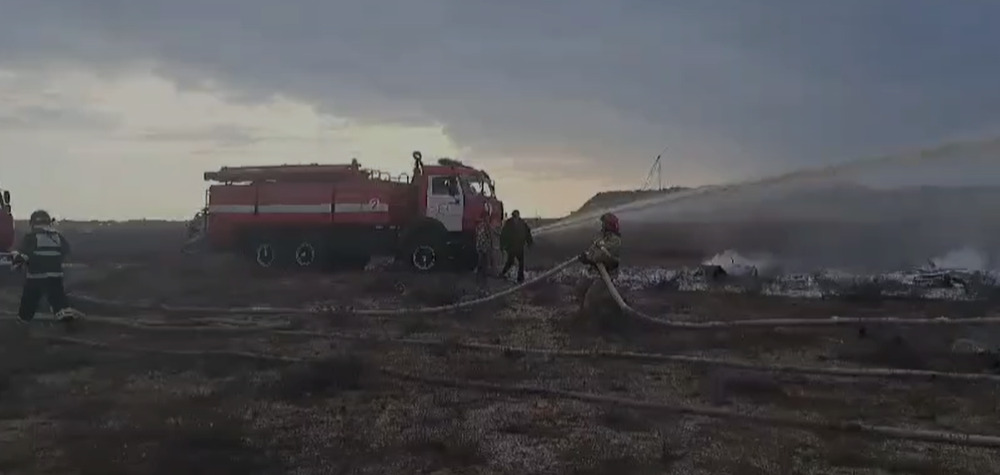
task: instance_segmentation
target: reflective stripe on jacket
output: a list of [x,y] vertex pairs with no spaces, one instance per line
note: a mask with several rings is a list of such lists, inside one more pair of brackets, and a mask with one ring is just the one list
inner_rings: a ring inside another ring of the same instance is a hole
[[63,261],[70,251],[70,246],[67,240],[57,231],[48,227],[38,227],[33,229],[24,236],[20,244],[18,251],[27,258],[26,271],[26,278],[50,278],[63,276]]

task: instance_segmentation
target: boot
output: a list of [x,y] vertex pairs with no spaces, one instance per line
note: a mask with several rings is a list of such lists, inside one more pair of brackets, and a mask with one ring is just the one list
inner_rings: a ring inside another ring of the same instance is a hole
[[57,312],[55,316],[58,322],[67,322],[75,320],[83,317],[85,315],[83,313],[73,308],[67,307]]

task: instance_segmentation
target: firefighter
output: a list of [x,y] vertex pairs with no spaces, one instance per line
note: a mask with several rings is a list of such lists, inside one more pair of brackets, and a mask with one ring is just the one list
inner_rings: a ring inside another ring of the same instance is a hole
[[477,257],[477,265],[476,267],[477,277],[481,283],[486,280],[493,268],[494,237],[494,233],[490,225],[490,214],[485,211],[480,216],[476,224],[475,239],[475,245]]
[[[600,234],[590,247],[578,257],[579,262],[595,267],[598,263],[603,264],[609,275],[613,278],[617,275],[620,262],[621,236],[618,217],[611,213],[606,213],[600,217],[601,227]],[[619,316],[621,310],[617,305],[601,276],[599,275],[592,279],[585,292],[581,304],[581,311],[585,314],[601,317],[602,323],[605,317]]]
[[32,213],[29,218],[30,230],[23,238],[14,257],[14,266],[25,269],[25,277],[18,314],[19,322],[30,322],[34,317],[42,296],[46,297],[49,304],[57,319],[61,321],[68,321],[82,315],[70,307],[64,290],[63,273],[63,260],[70,252],[70,244],[61,234],[52,227],[53,220],[47,211],[39,210]]
[[532,232],[528,224],[522,219],[518,210],[514,210],[509,218],[503,225],[500,234],[500,244],[506,255],[506,261],[500,275],[501,277],[505,277],[515,263],[517,264],[517,283],[524,283],[524,262],[525,246],[529,247],[533,245],[533,239]]

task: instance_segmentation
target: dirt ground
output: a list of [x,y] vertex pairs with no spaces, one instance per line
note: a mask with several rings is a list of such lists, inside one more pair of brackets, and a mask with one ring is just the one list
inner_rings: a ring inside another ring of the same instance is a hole
[[[868,366],[979,372],[996,371],[991,357],[953,353],[952,341],[971,330],[960,328],[837,328],[669,331],[622,319],[602,325],[577,313],[575,286],[544,282],[504,299],[474,309],[429,316],[406,315],[382,319],[354,315],[274,316],[171,314],[80,305],[93,318],[67,327],[43,319],[23,327],[7,317],[0,321],[0,473],[7,474],[493,474],[1000,474],[1000,457],[995,449],[892,440],[851,432],[812,431],[573,400],[526,390],[506,391],[416,381],[406,375],[453,381],[532,386],[661,403],[720,408],[749,414],[796,416],[818,421],[863,421],[870,424],[1000,435],[995,383],[775,375],[688,365],[530,355],[519,351],[475,351],[457,348],[456,341],[554,349],[594,349],[701,355],[800,365]],[[349,305],[358,308],[396,308],[447,304],[510,286],[498,280],[481,289],[466,275],[417,276],[386,271],[325,274],[263,273],[224,258],[182,255],[164,246],[175,238],[151,232],[102,232],[76,236],[78,259],[88,265],[72,269],[71,290],[79,295],[180,305],[247,306]],[[992,303],[802,300],[706,293],[680,293],[654,289],[626,295],[634,305],[650,313],[692,320],[837,316],[962,317],[1000,314]],[[437,347],[376,342],[385,337],[444,341]],[[0,292],[4,308],[13,311],[19,288],[9,283]],[[306,359],[310,362],[283,361],[258,355]],[[116,253],[113,242],[123,242],[127,252]],[[553,260],[536,255],[537,266]],[[274,327],[299,331],[276,334]]]

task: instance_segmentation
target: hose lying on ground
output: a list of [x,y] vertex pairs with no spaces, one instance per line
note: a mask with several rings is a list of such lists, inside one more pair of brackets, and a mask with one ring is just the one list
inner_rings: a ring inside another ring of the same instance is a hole
[[1000,375],[981,373],[969,373],[891,368],[865,368],[815,367],[773,364],[761,364],[728,359],[686,355],[599,350],[564,350],[456,341],[400,338],[354,335],[337,332],[324,332],[301,330],[286,330],[273,326],[260,327],[246,326],[190,326],[159,324],[151,325],[133,321],[95,316],[87,319],[92,322],[151,331],[184,331],[230,333],[249,333],[264,332],[268,334],[364,342],[376,344],[391,344],[477,351],[492,351],[515,355],[522,354],[549,357],[581,359],[602,359],[659,363],[673,363],[712,366],[760,372],[848,377],[871,377],[1000,382]]
[[273,315],[345,314],[351,314],[365,316],[387,316],[440,313],[457,310],[487,303],[517,292],[528,286],[549,278],[576,263],[575,258],[564,262],[529,280],[496,293],[480,298],[446,305],[416,308],[388,309],[364,309],[328,307],[305,308],[287,307],[223,307],[177,306],[133,303],[100,299],[92,297],[74,295],[72,298],[77,301],[99,306],[144,310],[184,313],[217,314]]
[[625,302],[603,264],[597,264],[597,270],[615,302],[625,314],[634,316],[642,320],[659,326],[676,329],[700,330],[707,329],[761,327],[771,328],[778,327],[815,327],[874,324],[889,324],[915,326],[932,325],[983,325],[1000,324],[1000,317],[985,317],[954,319],[942,317],[934,318],[913,318],[879,317],[859,318],[855,317],[809,318],[797,319],[793,318],[722,321],[690,322],[663,319],[651,316],[635,309]]
[[[657,403],[617,397],[523,385],[508,385],[466,380],[450,379],[422,376],[386,368],[378,368],[379,373],[395,379],[440,387],[460,388],[519,395],[533,395],[643,410],[744,421],[750,423],[810,430],[847,432],[896,439],[969,446],[1000,448],[1000,437],[996,436],[944,431],[916,429],[871,425],[860,422],[830,421],[820,421],[794,417],[745,414],[724,409],[677,404]],[[46,337],[52,341],[86,346],[114,351],[130,351],[203,357],[209,354],[217,356],[229,356],[292,363],[313,361],[317,359],[299,358],[230,351],[199,351],[169,350],[122,346],[68,337]]]
[[[501,351],[573,358],[600,358],[709,365],[756,371],[853,377],[884,377],[995,381],[1000,380],[1000,376],[988,374],[944,372],[890,368],[830,368],[758,364],[722,359],[695,356],[603,351],[574,351],[511,347],[474,343],[411,340],[382,337],[381,342],[429,346],[449,346],[473,350]],[[957,324],[994,323],[1000,320],[993,318],[967,319],[908,319],[888,318],[778,319],[702,322],[681,322],[658,319],[637,311],[625,303],[603,266],[598,265],[598,270],[616,302],[625,312],[657,325],[682,329],[707,329],[737,327],[814,326],[874,323],[925,324]],[[280,334],[321,338],[356,339],[365,338],[372,342],[371,337],[353,337],[341,334],[288,330],[282,330],[280,325],[238,325],[246,322],[217,321],[211,323],[228,325],[210,327],[202,325],[180,326],[163,323],[149,324],[98,317],[89,317],[92,321],[152,330],[175,331],[270,332]],[[257,308],[175,307],[124,303],[99,299],[75,297],[89,303],[113,307],[193,313],[271,315],[322,313],[315,309],[289,308]],[[481,304],[510,294],[557,273],[572,264],[571,259],[524,283],[486,297],[450,305],[414,309],[360,310],[354,312],[363,315],[398,315],[414,313],[437,313]]]
[[[311,308],[289,307],[232,307],[176,306],[127,302],[74,295],[75,301],[103,307],[176,313],[264,315],[291,315],[346,314],[374,317],[442,313],[475,306],[497,300],[559,273],[576,262],[576,258],[566,261],[520,284],[484,297],[448,305],[417,308],[389,309],[359,309],[348,307],[317,307]],[[912,318],[878,317],[872,318],[836,317],[825,319],[810,318],[804,319],[766,319],[723,321],[687,322],[668,320],[650,316],[631,307],[624,301],[603,265],[598,264],[597,269],[618,306],[626,313],[651,323],[668,328],[696,330],[730,328],[818,327],[873,324],[920,325],[983,325],[1000,324],[1000,317],[987,317],[954,319],[948,318]]]

